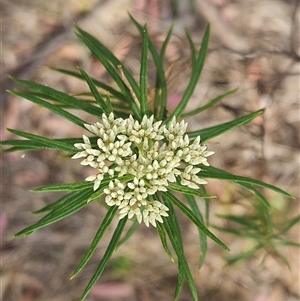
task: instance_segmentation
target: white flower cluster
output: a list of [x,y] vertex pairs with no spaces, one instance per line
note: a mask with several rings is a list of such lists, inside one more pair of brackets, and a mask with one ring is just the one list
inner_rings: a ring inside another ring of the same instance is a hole
[[[204,180],[197,176],[201,169],[194,166],[200,164],[209,165],[206,157],[214,153],[206,150],[206,146],[200,144],[200,136],[191,141],[186,133],[187,124],[182,120],[179,124],[175,118],[167,125],[162,125],[162,121],[154,122],[154,117],[144,116],[141,122],[134,120],[130,114],[129,119],[115,118],[112,112],[109,116],[103,114],[101,123],[97,122],[92,125],[86,124],[85,127],[92,133],[97,136],[97,147],[92,146],[88,137],[83,136],[84,143],[76,143],[75,147],[80,150],[71,158],[84,158],[81,164],[90,166],[98,170],[98,174],[90,176],[85,181],[94,181],[94,190],[98,189],[105,175],[112,179],[104,190],[106,203],[110,206],[118,206],[120,219],[127,215],[129,219],[135,216],[140,224],[143,220],[148,227],[150,222],[155,227],[157,221],[163,223],[162,216],[168,216],[168,208],[163,204],[155,199],[155,192],[160,191],[167,191],[168,182],[176,182],[177,178],[182,185],[195,189],[199,188],[197,184],[206,184]],[[133,180],[123,184],[117,179],[125,175],[133,175]]]

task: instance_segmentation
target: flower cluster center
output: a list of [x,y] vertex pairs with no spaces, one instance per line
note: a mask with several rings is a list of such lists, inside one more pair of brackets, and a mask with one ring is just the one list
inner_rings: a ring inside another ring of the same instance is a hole
[[[84,143],[76,143],[75,147],[80,150],[72,158],[84,158],[81,164],[90,166],[96,169],[98,173],[90,176],[85,181],[94,181],[94,190],[98,190],[105,175],[112,179],[104,190],[106,203],[110,206],[119,206],[119,218],[124,218],[127,214],[129,219],[136,217],[139,223],[143,221],[147,226],[151,225],[156,226],[156,221],[163,222],[162,216],[168,216],[168,208],[156,198],[156,193],[160,191],[167,191],[169,182],[179,182],[183,185],[197,190],[200,184],[207,183],[197,175],[200,171],[199,164],[209,165],[206,157],[214,153],[206,150],[206,146],[200,144],[200,136],[191,141],[186,133],[187,124],[183,121],[177,123],[175,118],[167,125],[162,124],[162,121],[154,122],[154,117],[144,116],[141,122],[137,121],[130,115],[128,119],[116,118],[112,112],[109,116],[103,114],[102,123],[98,122],[94,124],[85,124],[86,128],[97,137],[97,145],[92,145],[89,138],[84,135],[83,139]],[[131,175],[133,179],[128,182],[121,181],[124,175]]]

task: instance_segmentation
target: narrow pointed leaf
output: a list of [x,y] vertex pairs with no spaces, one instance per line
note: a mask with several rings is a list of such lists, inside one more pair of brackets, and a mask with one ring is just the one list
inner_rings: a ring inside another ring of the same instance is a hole
[[15,146],[17,147],[13,147],[6,149],[2,149],[1,148],[0,153],[4,153],[5,155],[5,153],[18,152],[27,151],[31,150],[32,151],[44,149],[49,149],[49,148],[45,146],[41,146],[39,147],[35,146],[29,147],[31,146],[25,147],[19,146],[21,147]]
[[263,195],[256,189],[251,185],[246,183],[241,183],[243,184],[239,186],[241,186],[252,192],[257,198],[259,200],[260,200],[263,205],[269,210],[271,209],[271,206]]
[[[168,235],[178,259],[178,268],[179,272],[178,277],[178,282],[176,287],[174,296],[174,300],[178,299],[184,283],[185,279],[187,279],[191,291],[193,296],[194,296],[194,300],[197,300],[197,291],[195,287],[194,283],[184,252],[183,244],[179,222],[176,215],[174,208],[172,204],[168,199],[164,199],[165,204],[169,209],[169,217],[164,218],[164,223],[163,225]],[[166,219],[168,221],[168,225],[164,224]]]
[[205,59],[208,48],[209,37],[210,33],[210,26],[208,25],[202,40],[201,48],[200,49],[199,54],[193,67],[192,74],[188,85],[179,104],[170,116],[168,117],[167,122],[170,122],[174,116],[179,117],[180,117],[187,105],[189,100],[193,94],[203,69]]
[[103,56],[104,57],[116,68],[121,65],[125,76],[133,90],[138,99],[140,98],[138,84],[132,75],[129,71],[122,63],[106,46],[93,36],[79,27],[77,25],[76,28],[77,29],[79,34],[79,38],[85,43],[92,52],[99,60],[102,63]]
[[30,191],[37,192],[48,192],[67,191],[75,191],[82,190],[87,188],[91,188],[93,187],[93,183],[91,182],[83,181],[81,182],[77,182],[62,184],[55,184],[39,187],[32,190]]
[[[117,99],[120,100],[127,102],[127,101],[123,94],[110,86],[107,85],[93,78],[91,78],[91,79],[96,86],[102,89],[107,91]],[[73,71],[57,68],[52,68],[52,70],[57,71],[64,74],[72,76],[79,79],[84,80],[84,77],[79,73]]]
[[[156,120],[161,120],[165,119],[163,117],[165,113],[167,100],[167,86],[163,68],[163,64],[160,58],[160,56],[154,45],[150,39],[149,38],[148,44],[153,60],[157,70],[157,72],[156,77],[157,75],[155,91],[154,110],[154,115]],[[130,15],[129,15],[132,21],[142,35],[142,33],[143,27]]]
[[141,114],[142,116],[146,115],[144,114],[149,115],[148,98],[148,43],[149,39],[147,30],[147,26],[145,25],[142,31],[142,36],[143,40],[142,45],[141,64],[140,73],[140,102]]
[[223,170],[210,166],[205,166],[201,165],[201,171],[200,173],[201,177],[208,178],[213,178],[217,179],[230,181],[242,185],[245,183],[248,184],[266,188],[272,190],[289,198],[294,198],[293,196],[281,189],[272,185],[262,182],[261,181],[249,178],[235,175],[229,173]]
[[50,204],[36,211],[32,212],[34,214],[38,214],[48,212],[56,209],[59,208],[65,204],[69,202],[73,199],[78,198],[81,194],[81,192],[79,191],[74,191],[62,197],[53,203]]
[[14,134],[31,140],[42,144],[45,146],[47,146],[47,148],[60,150],[69,152],[73,153],[77,152],[77,149],[72,145],[70,145],[66,143],[51,139],[41,136],[25,132],[17,130],[11,129],[6,129],[10,132]]
[[79,301],[83,301],[87,296],[94,285],[98,280],[103,272],[108,262],[116,248],[120,237],[123,231],[125,225],[127,221],[127,216],[124,217],[124,218],[120,220],[116,228],[108,246],[104,255],[95,273],[88,284],[83,293]]
[[0,141],[0,145],[6,145],[22,147],[26,148],[28,147],[30,149],[34,147],[39,148],[46,148],[45,145],[42,144],[34,141],[26,140],[3,140],[5,141]]
[[166,49],[172,35],[173,30],[174,26],[174,24],[172,24],[168,31],[167,35],[164,41],[160,51],[160,57],[162,64],[164,61]]
[[102,112],[103,111],[98,108],[88,103],[84,102],[81,101],[74,97],[67,94],[54,89],[34,82],[12,78],[12,80],[21,85],[35,91],[41,92],[56,100],[69,106],[75,108],[80,109],[84,111],[93,115],[100,116],[101,116]]
[[[207,236],[201,231],[197,228],[198,230],[200,242],[200,249],[199,268],[201,268],[204,262],[207,250]],[[185,197],[191,209],[194,213],[197,218],[205,225],[204,220],[196,201],[194,196],[189,195],[185,195]]]
[[280,239],[278,242],[278,244],[280,244],[286,246],[298,247],[298,248],[300,247],[300,243],[292,242],[294,241],[289,241],[284,239]]
[[178,236],[174,233],[174,228],[177,226],[173,224],[173,222],[172,218],[166,217],[163,218],[164,222],[164,227],[169,237],[171,243],[176,254],[178,258],[179,264],[179,277],[174,299],[176,300],[179,296],[179,294],[182,289],[184,278],[183,273],[184,273],[191,291],[194,300],[197,301],[198,299],[197,290],[188,265],[183,249],[181,242],[178,240]]
[[202,143],[203,142],[209,140],[226,132],[230,130],[238,127],[247,123],[248,123],[264,112],[264,110],[259,110],[257,111],[247,115],[225,123],[223,123],[219,125],[210,127],[205,129],[194,131],[187,133],[190,138],[195,138],[200,135]]
[[60,116],[85,129],[84,125],[86,122],[80,118],[74,115],[59,107],[45,101],[40,98],[36,97],[29,93],[18,91],[14,91],[10,90],[9,92],[14,95],[24,98],[28,99],[34,103],[39,105]]
[[103,220],[87,252],[78,265],[71,277],[71,279],[75,277],[82,269],[87,263],[94,253],[98,245],[104,234],[108,228],[116,214],[118,210],[117,206],[112,206],[114,207],[110,207]]
[[172,262],[174,262],[174,258],[168,246],[166,235],[164,228],[160,223],[157,223],[157,227],[156,228],[161,240],[162,245],[166,253]]
[[252,258],[257,251],[258,250],[261,248],[261,245],[257,245],[257,246],[250,250],[250,251],[242,253],[242,254],[236,256],[226,257],[227,265],[232,265],[238,262],[238,261],[245,260],[249,258]]
[[87,200],[89,196],[90,196],[92,192],[90,188],[86,190],[80,191],[81,193],[77,195],[77,197],[72,199],[67,203],[63,203],[60,207],[56,208],[41,219],[36,223],[15,234],[15,237],[23,235],[27,235],[31,234],[37,230],[44,227],[54,223],[65,218],[78,211],[84,207],[88,205]]
[[190,34],[190,33],[186,27],[185,29],[185,34],[186,36],[190,47],[191,53],[191,54],[192,65],[193,67],[196,62],[197,56],[195,45]]
[[293,218],[289,221],[288,221],[286,226],[284,226],[284,228],[280,231],[278,235],[281,235],[286,233],[287,232],[295,225],[299,222],[300,222],[300,216],[297,216]]
[[[274,252],[275,254],[289,269],[291,272],[291,267],[288,261],[284,255],[282,255],[274,246],[272,249],[273,254]],[[274,254],[273,255],[274,257]]]
[[206,194],[201,191],[200,189],[196,189],[190,188],[186,186],[183,186],[178,184],[172,183],[168,183],[168,187],[169,189],[180,193],[190,195],[194,195],[203,198],[215,198],[215,196]]
[[103,111],[106,115],[110,114],[111,112],[107,106],[105,101],[97,89],[93,81],[85,71],[81,68],[78,69],[87,83],[95,99],[99,106]]
[[241,216],[226,214],[218,214],[217,216],[220,218],[225,219],[232,222],[237,223],[250,229],[255,229],[259,230],[258,228],[262,227],[260,225],[256,225],[253,220],[252,220],[247,216]]
[[220,95],[213,99],[203,106],[189,112],[182,114],[182,116],[180,117],[184,118],[198,114],[205,110],[206,110],[213,106],[217,103],[221,101],[224,98],[235,93],[238,89],[238,88],[231,90],[224,93]]
[[183,287],[186,277],[185,265],[183,264],[181,260],[178,260],[178,280],[176,288],[174,294],[174,301],[178,300],[178,299],[183,288]]
[[134,78],[118,59],[99,41],[89,34],[78,27],[77,28],[78,32],[77,35],[80,40],[84,43],[97,58],[102,64],[118,86],[129,102],[130,99],[130,106],[134,114],[137,119],[141,119],[141,115],[134,98],[133,97],[129,90],[129,87],[126,86],[117,70],[121,66],[124,75],[138,100],[140,97],[140,92],[137,84]]
[[169,201],[175,205],[199,228],[200,232],[201,231],[214,241],[217,244],[225,250],[230,251],[230,249],[221,241],[210,231],[207,228],[196,216],[190,209],[175,197],[175,196],[168,192],[162,192],[163,197],[169,200]]

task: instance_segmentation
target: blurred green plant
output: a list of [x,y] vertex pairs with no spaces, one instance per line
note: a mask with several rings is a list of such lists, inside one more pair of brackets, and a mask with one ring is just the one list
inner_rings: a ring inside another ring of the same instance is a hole
[[[27,89],[8,91],[12,94],[30,101],[49,110],[88,131],[90,135],[76,138],[52,139],[19,130],[8,129],[11,133],[27,139],[1,141],[2,152],[29,151],[44,149],[53,149],[67,153],[74,158],[85,158],[80,164],[93,166],[99,173],[89,177],[84,181],[72,183],[57,184],[35,188],[33,192],[70,192],[55,202],[35,212],[45,214],[38,222],[19,232],[15,236],[28,235],[43,227],[48,226],[75,213],[94,200],[105,207],[107,212],[86,254],[78,265],[71,278],[75,277],[88,262],[117,213],[119,220],[103,258],[79,300],[84,300],[103,272],[114,251],[133,234],[141,222],[155,226],[164,249],[171,260],[175,261],[173,253],[169,246],[169,242],[176,254],[179,274],[174,300],[178,298],[186,280],[194,300],[198,300],[197,290],[184,251],[183,241],[175,207],[194,223],[199,231],[200,247],[199,268],[203,264],[207,250],[207,236],[225,250],[230,249],[209,230],[209,199],[213,196],[206,194],[203,178],[213,178],[232,182],[253,193],[257,200],[252,203],[261,205],[259,211],[268,225],[269,241],[278,243],[278,237],[290,228],[296,220],[291,221],[276,234],[270,230],[277,225],[270,223],[269,215],[270,205],[257,188],[262,187],[272,190],[288,198],[293,197],[279,188],[254,179],[238,176],[208,165],[206,157],[213,153],[207,151],[204,142],[235,128],[244,125],[263,113],[261,110],[219,125],[186,133],[187,125],[184,121],[178,121],[185,117],[194,115],[208,109],[236,90],[226,92],[195,110],[188,112],[184,111],[195,89],[203,68],[208,47],[210,27],[207,26],[199,52],[197,51],[190,34],[186,32],[191,51],[192,62],[192,75],[180,102],[173,112],[166,116],[168,94],[164,67],[164,54],[172,33],[171,27],[159,52],[149,38],[146,25],[142,26],[131,17],[142,37],[140,80],[136,80],[126,67],[104,44],[77,26],[77,36],[90,50],[106,69],[118,87],[114,88],[89,76],[81,67],[78,72],[61,69],[54,70],[84,80],[88,85],[91,91],[76,97],[35,82],[12,78],[17,83]],[[255,230],[255,237],[260,238],[258,246],[264,245],[261,240],[266,234],[257,223],[257,217],[224,216],[224,218],[237,222],[244,226],[239,235],[248,236]],[[149,51],[156,67],[156,80],[153,111],[148,104],[148,61]],[[98,118],[99,122],[91,125],[72,113],[68,109],[83,111]],[[196,197],[200,197],[205,203],[205,213],[201,214]],[[129,220],[132,224],[124,234],[125,225]],[[180,200],[175,194],[180,193],[187,202]],[[289,243],[280,239],[280,243]]]
[[[273,206],[271,210],[269,210],[260,202],[255,202],[255,199],[251,199],[250,197],[244,196],[243,200],[249,199],[249,202],[240,204],[248,214],[239,215],[227,214],[219,214],[217,216],[225,221],[226,226],[212,226],[219,231],[228,233],[234,236],[242,238],[246,245],[246,250],[235,256],[230,256],[226,258],[228,266],[234,264],[240,261],[254,257],[260,250],[265,250],[262,262],[270,255],[279,259],[290,269],[290,265],[287,259],[283,256],[279,250],[280,246],[300,247],[300,244],[292,241],[285,237],[288,231],[296,224],[300,221],[300,216],[289,219],[283,214],[283,210],[276,210]],[[248,241],[251,243],[246,243]]]

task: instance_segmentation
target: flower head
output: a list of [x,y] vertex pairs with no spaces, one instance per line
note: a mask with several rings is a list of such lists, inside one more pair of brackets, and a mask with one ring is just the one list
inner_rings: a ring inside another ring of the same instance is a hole
[[[154,117],[144,116],[141,122],[137,121],[130,114],[129,119],[115,118],[113,113],[108,115],[103,114],[102,123],[86,124],[86,128],[97,137],[97,145],[92,145],[88,137],[83,136],[83,143],[76,143],[75,147],[80,150],[72,158],[83,158],[82,165],[88,165],[98,170],[97,174],[89,176],[86,181],[94,181],[94,190],[98,189],[105,176],[111,179],[108,186],[104,190],[106,203],[110,206],[118,206],[120,219],[128,215],[129,220],[135,216],[139,223],[144,222],[148,227],[150,222],[155,227],[157,221],[163,223],[162,216],[168,216],[168,208],[155,198],[155,194],[159,191],[167,191],[169,182],[174,182],[178,181],[183,185],[193,189],[198,189],[200,184],[207,183],[197,175],[200,171],[199,164],[208,165],[206,157],[214,153],[206,150],[206,145],[200,144],[200,136],[191,141],[186,133],[187,124],[183,121],[177,123],[175,118],[167,125],[162,124],[162,121],[154,122]],[[118,179],[125,175],[132,175],[132,180],[123,183]]]

